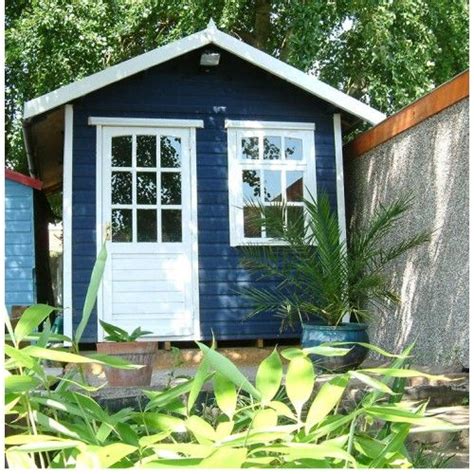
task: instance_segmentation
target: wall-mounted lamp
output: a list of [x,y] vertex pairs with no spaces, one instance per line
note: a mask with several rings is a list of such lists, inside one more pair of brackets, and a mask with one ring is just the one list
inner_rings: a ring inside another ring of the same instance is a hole
[[209,67],[213,67],[218,66],[220,59],[220,53],[215,52],[211,51],[204,51],[201,55],[200,61],[200,65],[202,66]]

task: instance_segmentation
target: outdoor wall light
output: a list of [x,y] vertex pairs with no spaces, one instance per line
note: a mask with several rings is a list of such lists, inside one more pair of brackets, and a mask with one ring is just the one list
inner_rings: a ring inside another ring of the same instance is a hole
[[214,67],[218,65],[220,60],[220,53],[215,52],[211,51],[204,51],[201,55],[200,61],[200,65],[202,66],[209,67]]

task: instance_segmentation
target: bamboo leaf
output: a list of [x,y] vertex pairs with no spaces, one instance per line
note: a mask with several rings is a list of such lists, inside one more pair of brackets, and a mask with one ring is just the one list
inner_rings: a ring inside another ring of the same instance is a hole
[[385,384],[361,372],[355,371],[348,371],[348,374],[357,379],[361,381],[367,385],[383,393],[394,395],[394,392]]
[[25,337],[29,335],[57,308],[44,304],[36,304],[26,309],[20,318],[14,330],[14,336],[17,343],[21,342]]
[[243,463],[246,461],[248,449],[242,448],[220,447],[215,451],[208,457],[203,460],[199,465],[200,468],[241,468]]
[[344,356],[352,350],[352,348],[348,349],[343,349],[329,346],[325,346],[321,345],[322,346],[318,346],[309,348],[303,348],[302,352],[306,355],[313,354],[328,357]]
[[213,441],[217,439],[216,433],[212,426],[200,417],[193,415],[186,421],[186,425],[187,429],[191,431],[199,442],[202,443],[202,441]]
[[278,391],[282,382],[283,370],[281,360],[276,349],[275,348],[270,356],[264,359],[257,370],[256,379],[256,389],[261,393],[262,399],[262,403],[266,404],[271,401]]
[[258,400],[260,400],[261,396],[260,394],[232,362],[214,350],[199,342],[196,342],[205,356],[207,356],[210,366],[222,375],[228,378],[238,389],[242,389],[244,390],[253,396]]
[[86,295],[83,308],[82,317],[74,336],[74,340],[76,344],[79,344],[83,333],[87,325],[96,301],[107,259],[106,241],[104,242],[94,265]]
[[160,431],[164,431],[182,433],[186,432],[186,422],[180,418],[174,417],[169,415],[158,413],[144,413],[143,416],[138,417],[136,421],[144,421],[148,427]]
[[252,430],[263,430],[274,427],[278,425],[278,416],[276,411],[272,409],[263,409],[256,412],[253,418],[252,425]]
[[343,375],[337,376],[322,385],[311,405],[307,416],[305,430],[308,434],[312,427],[321,422],[338,404],[347,386],[349,379],[348,375]]
[[138,449],[136,446],[132,446],[122,443],[115,443],[105,446],[85,446],[80,448],[80,453],[77,458],[76,463],[76,468],[88,469],[93,468],[107,468],[112,466],[134,452]]
[[204,355],[202,360],[194,377],[192,382],[192,386],[188,397],[187,406],[187,410],[189,416],[193,407],[207,378],[208,378],[209,366],[206,355]]
[[28,391],[33,390],[39,386],[39,380],[31,376],[25,375],[7,375],[4,380],[6,393],[13,393],[24,392]]
[[298,417],[300,416],[303,405],[307,402],[312,393],[314,382],[314,370],[312,362],[305,357],[295,357],[297,358],[291,359],[287,370],[285,386],[286,388],[286,392],[297,413]]
[[236,408],[237,398],[237,392],[234,384],[226,377],[220,373],[216,373],[214,377],[214,392],[218,406],[228,417],[230,421],[234,414]]

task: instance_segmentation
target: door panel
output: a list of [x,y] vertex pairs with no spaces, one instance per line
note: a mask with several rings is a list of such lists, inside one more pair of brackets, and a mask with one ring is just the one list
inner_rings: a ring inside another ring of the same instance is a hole
[[195,317],[192,292],[195,287],[193,265],[197,265],[196,216],[192,209],[193,195],[191,174],[190,129],[178,128],[104,127],[102,135],[102,173],[101,206],[102,224],[110,227],[111,239],[107,241],[108,257],[103,281],[102,318],[127,330],[131,330],[140,325],[143,330],[152,331],[155,338],[163,336],[188,336],[193,334]]

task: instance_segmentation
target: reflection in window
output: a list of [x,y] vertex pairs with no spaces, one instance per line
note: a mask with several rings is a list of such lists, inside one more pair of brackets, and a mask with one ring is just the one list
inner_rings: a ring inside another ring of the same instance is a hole
[[157,242],[157,213],[156,209],[137,209],[137,242]]
[[303,142],[302,139],[296,138],[285,137],[285,158],[288,160],[302,160],[303,156],[302,147]]
[[132,242],[132,209],[113,209],[112,212],[112,241],[117,242]]
[[161,204],[181,204],[181,174],[177,172],[163,172],[161,175]]
[[137,135],[137,148],[136,152],[137,166],[140,167],[156,167],[156,135]]
[[264,138],[264,145],[263,160],[281,160],[281,137],[277,136],[268,136]]
[[269,202],[281,201],[281,171],[264,170],[264,201]]
[[241,143],[242,154],[241,158],[244,160],[258,160],[259,156],[258,143],[258,137],[249,137],[245,138],[242,138]]
[[286,190],[287,201],[292,202],[303,202],[303,171],[288,171],[286,174],[287,187]]
[[112,189],[112,204],[132,204],[132,173],[128,172],[112,172],[112,177],[111,181]]
[[137,172],[137,204],[147,204],[149,205],[156,204],[157,200],[157,194],[156,173],[141,172]]
[[132,166],[132,136],[117,136],[112,138],[112,167],[128,167]]
[[253,170],[245,170],[242,172],[243,190],[243,195],[244,201],[251,201],[255,199],[260,197],[260,179],[257,171]]
[[261,237],[262,233],[261,232],[260,222],[259,221],[261,216],[258,208],[252,207],[244,207],[243,211],[244,217],[244,237],[255,238]]
[[166,168],[179,168],[181,165],[181,138],[169,136],[161,136],[160,147],[161,145],[161,167]]
[[181,214],[181,210],[168,209],[164,209],[161,211],[162,223],[162,242],[182,242],[182,229]]

